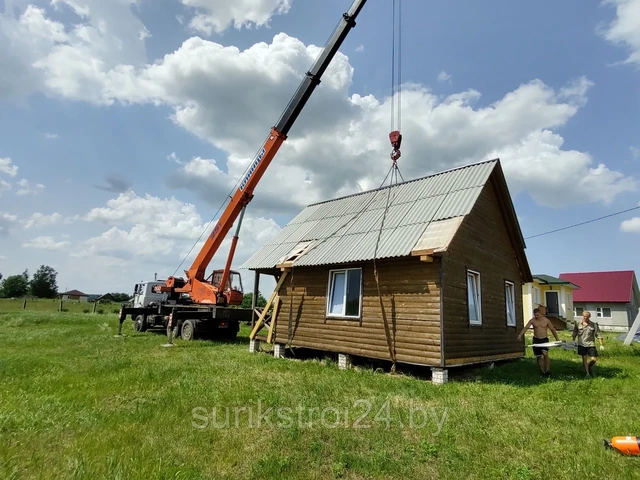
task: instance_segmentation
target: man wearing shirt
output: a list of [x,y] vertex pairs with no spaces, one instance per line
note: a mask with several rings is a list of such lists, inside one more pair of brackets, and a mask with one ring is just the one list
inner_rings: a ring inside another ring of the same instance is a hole
[[572,337],[573,342],[578,337],[578,355],[582,355],[583,363],[587,377],[593,377],[592,369],[597,360],[598,353],[595,344],[595,339],[599,339],[600,349],[604,349],[603,343],[598,324],[590,320],[591,315],[589,311],[584,311],[582,317],[582,321],[574,326]]

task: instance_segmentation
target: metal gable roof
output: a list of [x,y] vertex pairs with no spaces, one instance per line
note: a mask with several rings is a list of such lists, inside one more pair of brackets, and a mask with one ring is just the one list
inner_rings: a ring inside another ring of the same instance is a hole
[[[240,267],[247,269],[266,269],[275,267],[302,241],[313,241],[313,245],[293,262],[295,266],[327,265],[369,260],[376,258],[390,258],[410,255],[418,242],[422,245],[430,245],[429,238],[425,238],[425,230],[430,227],[428,233],[439,231],[438,247],[446,248],[461,222],[446,223],[444,228],[438,226],[439,222],[468,215],[498,162],[493,160],[437,173],[423,178],[311,205],[304,209],[271,240]],[[449,238],[441,238],[444,231]]]
[[580,289],[573,292],[573,302],[627,303],[631,301],[635,277],[635,272],[631,270],[626,271],[585,272],[571,273],[562,273],[559,275],[560,279],[579,285]]

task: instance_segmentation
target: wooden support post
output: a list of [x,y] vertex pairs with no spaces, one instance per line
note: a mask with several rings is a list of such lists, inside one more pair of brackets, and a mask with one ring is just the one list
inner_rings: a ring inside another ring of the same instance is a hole
[[26,298],[23,302],[23,309],[26,309],[27,302]]
[[59,311],[62,312],[63,306],[63,302],[64,301],[60,300]]
[[97,313],[96,312],[97,304],[99,302],[95,301],[94,300],[93,310],[93,314]]
[[288,275],[288,271],[282,272],[282,274],[275,289],[264,308],[250,335],[250,339],[253,340],[260,329],[263,323],[269,309],[285,280]]
[[256,312],[257,302],[259,295],[259,285],[260,273],[256,271],[254,274],[254,284],[252,300],[252,306],[251,304],[252,311],[251,324],[252,328],[255,326],[256,318],[257,317]]
[[267,343],[271,344],[275,325],[277,321],[277,318],[280,304],[280,300],[279,296],[276,296],[276,298],[274,302],[274,306],[268,333],[267,339]]

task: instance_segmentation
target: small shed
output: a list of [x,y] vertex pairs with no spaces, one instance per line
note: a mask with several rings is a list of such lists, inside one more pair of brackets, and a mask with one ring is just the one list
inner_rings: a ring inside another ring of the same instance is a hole
[[286,281],[279,281],[277,320],[272,328],[275,347],[296,346],[335,352],[346,362],[351,355],[429,366],[437,370],[433,377],[446,381],[448,367],[522,357],[525,353],[524,343],[516,338],[523,326],[522,285],[533,280],[525,253],[525,244],[500,163],[497,159],[449,170],[418,179],[308,206],[244,264],[243,268],[254,270],[258,279],[265,274],[280,279],[286,274]]
[[60,299],[64,301],[74,301],[87,302],[89,297],[88,295],[78,290],[74,289],[60,294]]

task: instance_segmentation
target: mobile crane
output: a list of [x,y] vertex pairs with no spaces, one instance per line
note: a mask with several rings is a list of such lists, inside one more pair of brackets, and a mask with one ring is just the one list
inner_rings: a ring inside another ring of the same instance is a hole
[[[240,322],[250,320],[253,310],[229,307],[241,304],[243,295],[239,273],[230,271],[245,210],[252,198],[254,190],[282,144],[287,138],[288,133],[320,81],[322,76],[350,31],[356,25],[355,21],[367,0],[354,0],[349,10],[345,13],[310,70],[306,74],[284,111],[257,153],[234,194],[190,268],[185,271],[186,278],[170,276],[165,282],[145,282],[135,286],[133,305],[122,306],[119,314],[120,328],[128,315],[133,319],[136,330],[142,331],[151,326],[165,326],[170,339],[173,334],[181,335],[183,339],[190,340],[197,334],[210,333],[219,337],[234,338],[237,334]],[[205,270],[236,220],[237,224],[224,270],[214,270],[210,277],[206,277]],[[400,140],[393,131],[394,138],[390,138],[395,151],[399,157]]]

